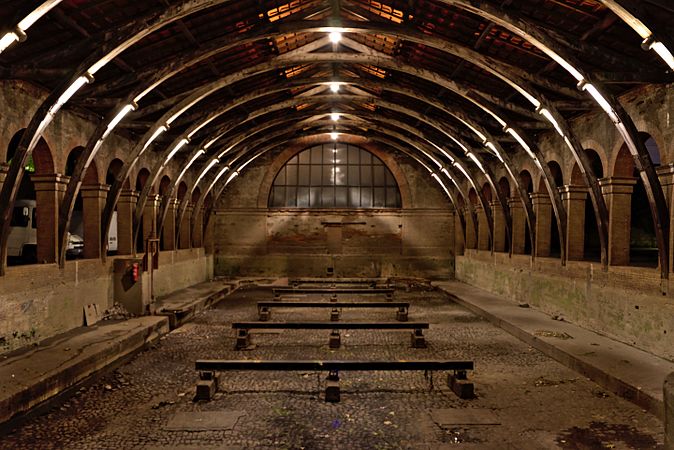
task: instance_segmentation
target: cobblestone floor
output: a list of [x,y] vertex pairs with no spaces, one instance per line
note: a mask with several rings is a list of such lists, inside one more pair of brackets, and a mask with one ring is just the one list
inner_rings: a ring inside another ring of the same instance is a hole
[[[395,300],[411,302],[410,321],[430,321],[427,349],[410,349],[409,332],[342,331],[342,349],[328,349],[328,331],[286,331],[253,335],[253,349],[235,352],[231,321],[257,320],[255,301],[272,299],[271,290],[250,286],[226,298],[216,309],[199,315],[194,321],[171,333],[155,346],[45,414],[32,419],[0,439],[0,449],[249,449],[524,449],[639,449],[662,448],[662,423],[634,405],[608,392],[455,304],[439,291],[397,290]],[[432,380],[417,372],[347,372],[342,374],[342,399],[337,405],[323,402],[324,374],[288,372],[229,372],[221,378],[221,391],[208,403],[192,402],[197,375],[193,367],[195,358],[228,359],[473,359],[477,369],[469,375],[476,387],[477,399],[459,400],[444,386],[444,374],[434,373]],[[166,425],[177,412],[240,411],[244,413],[231,431],[168,431]],[[498,425],[444,426],[432,421],[431,409],[487,409],[498,417]],[[271,320],[328,320],[329,310],[312,311],[275,309]],[[394,320],[394,310],[344,310],[342,320]],[[339,300],[371,300],[365,297],[345,296]],[[317,300],[316,296],[297,296],[303,300]]]

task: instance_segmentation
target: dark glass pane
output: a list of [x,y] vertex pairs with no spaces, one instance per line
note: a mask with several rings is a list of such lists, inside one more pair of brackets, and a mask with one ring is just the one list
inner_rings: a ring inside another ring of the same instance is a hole
[[310,162],[310,154],[309,150],[308,150],[301,152],[299,155],[299,163],[302,164],[309,164]]
[[390,171],[387,168],[386,173],[386,186],[394,187],[397,186],[395,179]]
[[359,155],[360,151],[358,148],[349,146],[348,149],[348,164],[359,164]]
[[307,187],[301,187],[297,189],[297,206],[306,208],[309,207],[310,202],[309,201],[309,188]]
[[344,208],[349,206],[348,199],[348,191],[346,187],[337,187],[336,190],[335,206],[337,207]]
[[310,207],[315,208],[317,208],[321,207],[321,200],[320,196],[321,192],[321,188],[317,187],[313,187],[311,188],[310,189]]
[[334,158],[335,150],[333,145],[325,145],[323,148],[323,164],[331,164],[334,162]]
[[352,207],[360,207],[360,188],[358,187],[350,187],[349,190],[349,206]]
[[282,186],[286,184],[286,167],[282,168],[278,174],[276,179],[275,184],[276,185]]
[[305,186],[309,186],[310,182],[310,166],[306,165],[301,165],[297,167],[299,168],[298,176],[298,184],[301,185]]
[[312,165],[311,168],[311,186],[320,186],[322,182],[322,166],[318,165]]
[[372,155],[368,152],[364,150],[360,150],[360,163],[363,164],[371,164],[372,162]]
[[335,201],[334,188],[332,187],[323,187],[322,190],[322,207],[334,207]]
[[280,206],[285,206],[285,188],[283,187],[275,187],[273,190],[273,197],[272,204],[275,206],[282,207]]
[[374,174],[374,178],[373,182],[374,186],[385,186],[385,169],[383,166],[377,165],[373,167]]
[[334,184],[334,166],[330,165],[324,165],[323,168],[323,175],[322,182],[324,186],[333,186]]
[[357,186],[360,184],[359,167],[357,166],[348,166],[348,185],[351,186]]
[[397,193],[397,189],[393,188],[387,188],[386,191],[386,206],[394,208],[399,207],[399,202]]
[[374,195],[373,206],[378,208],[385,207],[385,188],[374,187]]
[[363,187],[362,189],[361,187],[361,207],[364,208],[369,208],[373,207],[373,199],[372,188]]
[[290,186],[286,188],[286,198],[285,205],[290,207],[294,207],[298,205],[296,205],[297,199],[297,188],[293,186]]
[[286,184],[289,185],[297,185],[298,183],[298,166],[295,165],[291,165],[286,167]]
[[371,186],[372,184],[372,166],[361,166],[361,185],[364,186]]

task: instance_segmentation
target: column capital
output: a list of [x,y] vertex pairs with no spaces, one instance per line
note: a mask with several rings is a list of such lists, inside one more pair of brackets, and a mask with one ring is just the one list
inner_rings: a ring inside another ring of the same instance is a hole
[[674,185],[674,162],[669,164],[663,165],[656,168],[656,172],[662,186],[667,186]]
[[565,185],[559,188],[562,200],[585,200],[587,197],[588,189],[586,186],[574,185]]
[[134,199],[134,201],[138,199],[139,197],[139,192],[133,190],[125,189],[121,191],[120,195],[120,199],[124,198],[125,199]]
[[534,193],[530,193],[529,195],[534,205],[551,205],[552,203],[549,196],[547,192],[545,193],[536,192]]
[[3,184],[9,169],[9,165],[5,163],[0,163],[0,187]]
[[632,194],[634,185],[637,183],[637,178],[627,177],[611,177],[599,179],[599,183],[603,194]]
[[41,191],[64,190],[70,179],[70,177],[55,173],[56,174],[36,175],[31,175],[30,179],[33,183],[36,191]]
[[80,190],[82,198],[106,198],[108,193],[110,189],[110,185],[98,184],[92,185],[81,185]]
[[145,207],[148,208],[154,208],[158,207],[161,201],[161,196],[156,194],[152,194],[148,196]]
[[511,197],[509,198],[508,199],[508,204],[511,209],[516,208],[523,208],[523,206],[520,198],[518,197]]

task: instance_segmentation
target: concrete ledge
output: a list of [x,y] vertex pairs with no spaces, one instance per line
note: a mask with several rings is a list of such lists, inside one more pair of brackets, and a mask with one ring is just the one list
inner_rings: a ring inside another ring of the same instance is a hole
[[164,317],[148,316],[117,322],[101,322],[94,327],[80,328],[49,339],[34,347],[4,355],[0,361],[0,424],[23,414],[32,408],[52,398],[97,372],[129,357],[160,337],[169,332],[168,319]]
[[159,299],[156,315],[166,316],[169,320],[170,329],[172,330],[182,325],[191,319],[198,313],[207,309],[213,306],[225,298],[230,293],[239,287],[238,282],[227,283],[219,281],[201,283],[192,287],[181,290]]
[[667,377],[663,388],[665,408],[665,450],[674,450],[674,372]]
[[[477,288],[460,282],[440,282],[433,284],[446,292],[458,303],[513,335],[519,339],[568,367],[589,378],[606,389],[629,400],[664,420],[665,414],[662,386],[668,374],[674,371],[674,363],[564,321],[555,321],[549,316],[532,308],[520,308],[516,304]],[[552,336],[565,334],[574,339],[559,339]],[[539,331],[551,332],[544,334]]]

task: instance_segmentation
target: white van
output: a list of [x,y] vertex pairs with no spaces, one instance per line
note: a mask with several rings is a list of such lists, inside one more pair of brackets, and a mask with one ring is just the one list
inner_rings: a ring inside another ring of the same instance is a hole
[[[9,233],[7,251],[8,256],[14,258],[19,258],[27,262],[37,262],[37,232],[36,209],[36,200],[31,200],[21,199],[16,201],[12,214]],[[79,235],[68,233],[68,240],[66,252],[67,257],[81,257],[84,247],[84,240]]]

